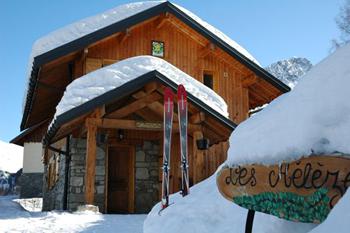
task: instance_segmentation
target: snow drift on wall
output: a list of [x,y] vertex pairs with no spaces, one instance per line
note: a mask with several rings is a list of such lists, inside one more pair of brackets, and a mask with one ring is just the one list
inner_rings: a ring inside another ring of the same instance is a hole
[[307,73],[299,83],[292,91],[281,96],[273,101],[263,110],[245,121],[238,126],[231,136],[229,153],[227,162],[229,165],[240,164],[258,163],[269,164],[277,163],[282,160],[292,160],[313,154],[329,154],[337,152],[346,154],[350,154],[350,104],[349,100],[350,96],[349,88],[350,84],[350,44],[341,48],[318,64]]

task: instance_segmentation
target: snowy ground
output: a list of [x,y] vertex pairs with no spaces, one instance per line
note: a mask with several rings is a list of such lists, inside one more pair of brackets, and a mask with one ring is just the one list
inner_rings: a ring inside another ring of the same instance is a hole
[[144,215],[103,215],[90,212],[72,213],[53,211],[55,212],[29,212],[24,210],[17,202],[13,201],[16,197],[14,196],[5,196],[0,198],[0,233],[7,232],[24,232],[28,233],[49,232],[61,233],[71,232],[69,233],[78,232],[102,232],[106,233],[110,232],[127,233],[142,233],[143,222],[146,216]]
[[[216,186],[216,175],[213,176],[192,187],[190,195],[184,198],[178,193],[170,196],[170,201],[171,205],[159,214],[158,213],[161,207],[159,203],[154,207],[147,217],[144,224],[144,233],[222,233],[244,233],[247,213],[247,210],[238,206],[233,203],[228,201],[221,196]],[[253,233],[304,233],[308,232],[316,226],[315,224],[296,223],[280,219],[273,216],[261,213],[256,213],[253,228]]]

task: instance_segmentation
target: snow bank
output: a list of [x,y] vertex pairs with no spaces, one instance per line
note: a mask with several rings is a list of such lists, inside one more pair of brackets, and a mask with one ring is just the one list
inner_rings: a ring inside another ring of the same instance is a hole
[[348,190],[345,194],[335,206],[330,213],[325,221],[309,233],[328,233],[332,232],[343,233],[348,233],[350,228],[350,224],[348,220],[350,217],[350,193]]
[[142,225],[146,215],[105,215],[93,213],[90,211],[69,213],[56,211],[46,212],[26,212],[17,202],[13,201],[16,196],[6,196],[4,197],[0,197],[0,232],[24,232],[28,233],[47,232],[64,233],[68,232],[73,233],[77,232],[92,233],[99,232],[110,233],[114,232],[123,233],[142,233]]
[[[191,188],[191,193],[184,198],[178,193],[171,195],[170,200],[171,205],[159,214],[158,213],[161,207],[159,203],[155,205],[147,217],[144,223],[144,233],[198,233],[240,233],[244,232],[246,220],[247,210],[236,205],[223,198],[216,187],[216,173],[214,175]],[[260,213],[256,213],[253,228],[253,233],[302,233],[307,232],[316,225],[311,224],[297,223],[287,221],[268,215]]]
[[139,56],[126,59],[106,67],[99,69],[73,81],[72,83],[68,85],[64,94],[60,102],[56,108],[55,118],[59,115],[88,101],[137,78],[146,73],[156,70],[178,84],[183,84],[188,92],[190,93],[224,116],[228,117],[227,105],[223,99],[212,90],[174,66],[162,59],[150,56]]
[[26,211],[33,212],[41,212],[42,208],[43,200],[43,198],[23,198],[21,199],[15,199],[12,201],[16,202],[22,206]]
[[227,165],[256,163],[269,164],[277,163],[282,160],[294,160],[312,154],[327,154],[338,152],[346,154],[350,154],[350,104],[349,100],[350,96],[349,88],[350,84],[350,44],[341,48],[314,67],[304,76],[294,90],[278,98],[272,102],[263,110],[239,125],[231,135],[229,152]]
[[[27,75],[28,79],[24,97],[23,106],[24,108],[28,89],[29,80],[33,64],[34,58],[38,56],[89,34],[130,17],[165,2],[166,1],[147,1],[143,2],[138,2],[121,5],[117,7],[97,15],[83,19],[52,32],[36,41],[33,46],[31,54],[29,59]],[[190,17],[226,43],[234,48],[252,61],[259,65],[258,61],[246,50],[219,30],[201,19],[191,12],[180,6],[173,4]]]
[[0,170],[5,171],[12,173],[16,173],[17,171],[23,167],[23,147],[13,144],[0,141]]

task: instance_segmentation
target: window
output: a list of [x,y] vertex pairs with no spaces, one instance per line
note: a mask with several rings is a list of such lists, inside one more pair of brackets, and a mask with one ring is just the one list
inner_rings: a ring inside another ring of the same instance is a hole
[[204,73],[203,77],[203,81],[204,85],[212,89],[213,89],[213,76],[212,74]]

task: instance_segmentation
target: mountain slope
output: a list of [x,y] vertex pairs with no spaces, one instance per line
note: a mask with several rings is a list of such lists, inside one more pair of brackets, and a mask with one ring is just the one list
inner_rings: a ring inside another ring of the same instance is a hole
[[300,78],[304,75],[312,68],[312,64],[309,60],[305,58],[301,58],[293,57],[293,58],[282,60],[274,63],[265,68],[266,70],[275,76],[290,87],[293,88],[297,83]]
[[6,171],[11,173],[15,173],[16,172],[21,168],[23,167],[23,147],[1,141],[0,142],[0,170]]

